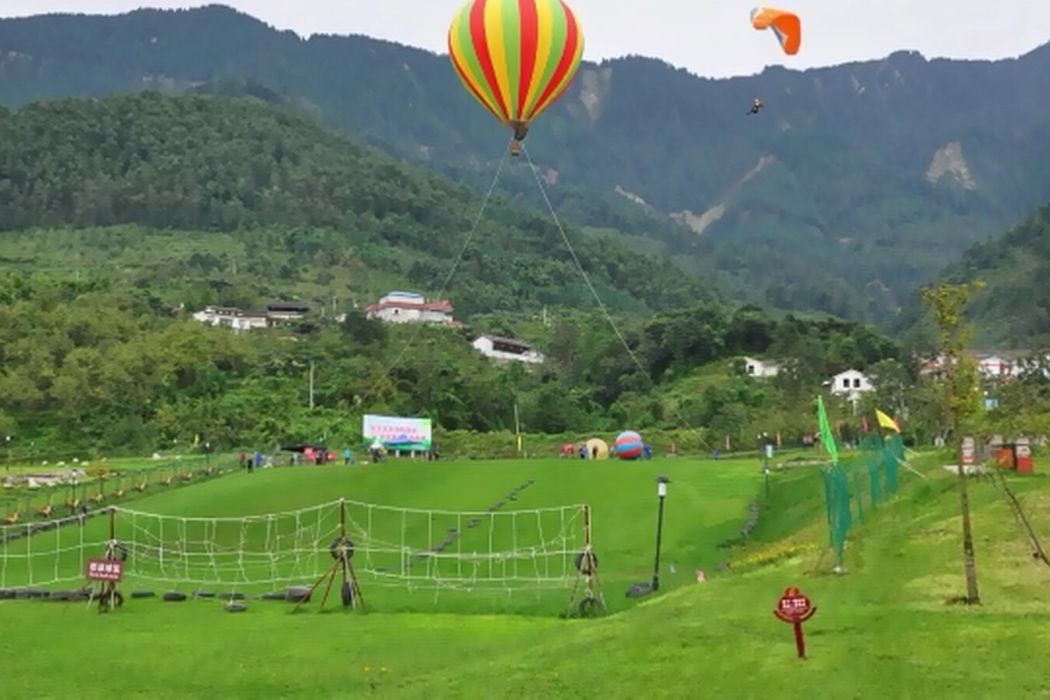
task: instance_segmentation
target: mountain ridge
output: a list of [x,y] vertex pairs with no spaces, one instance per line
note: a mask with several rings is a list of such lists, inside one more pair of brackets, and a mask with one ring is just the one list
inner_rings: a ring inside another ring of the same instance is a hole
[[[971,245],[1013,225],[1050,196],[1049,147],[1040,135],[1050,127],[1050,97],[1038,86],[1050,83],[1049,43],[1013,59],[956,61],[901,50],[882,59],[800,71],[778,66],[744,78],[702,78],[659,59],[628,57],[584,64],[571,90],[533,128],[528,142],[533,160],[547,175],[556,207],[574,190],[575,224],[595,226],[585,215],[614,201],[639,209],[634,216],[621,207],[622,232],[648,238],[711,279],[729,295],[779,309],[812,309],[865,320],[891,321],[915,286],[932,278]],[[360,36],[314,35],[306,39],[226,7],[213,5],[197,10],[143,11],[114,17],[56,16],[0,21],[0,50],[9,58],[0,64],[0,105],[69,95],[96,96],[146,87],[181,92],[231,77],[255,81],[328,126],[478,189],[483,187],[507,143],[504,131],[461,89],[444,55]],[[508,178],[501,191],[520,199],[534,184],[524,178]],[[760,118],[745,118],[742,111],[759,94],[768,104]],[[26,56],[12,63],[12,49]],[[763,161],[769,165],[746,178]]]

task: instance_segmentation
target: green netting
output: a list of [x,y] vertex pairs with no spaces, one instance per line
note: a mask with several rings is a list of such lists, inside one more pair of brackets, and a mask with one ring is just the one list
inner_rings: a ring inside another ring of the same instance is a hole
[[843,566],[845,542],[855,521],[863,522],[865,517],[896,494],[899,486],[899,465],[904,461],[904,447],[899,435],[886,438],[875,435],[862,439],[860,452],[849,459],[831,465],[822,470],[826,501],[826,512],[829,529],[830,544],[836,555],[839,567]]

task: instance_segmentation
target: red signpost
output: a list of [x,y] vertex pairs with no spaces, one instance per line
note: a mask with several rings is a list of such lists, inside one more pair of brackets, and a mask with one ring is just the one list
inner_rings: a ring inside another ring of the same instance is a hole
[[795,638],[799,658],[806,659],[804,637],[802,627],[802,623],[812,618],[817,609],[808,597],[804,595],[795,587],[789,587],[778,602],[777,608],[773,611],[774,615],[783,622],[792,624],[794,628]]
[[123,561],[119,560],[103,559],[92,559],[87,562],[86,574],[86,578],[91,581],[110,582],[121,582],[123,578]]

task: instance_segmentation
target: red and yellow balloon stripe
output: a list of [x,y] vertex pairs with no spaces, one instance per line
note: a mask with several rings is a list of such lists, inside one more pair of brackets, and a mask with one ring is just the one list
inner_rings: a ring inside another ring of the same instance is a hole
[[467,90],[500,121],[513,126],[526,126],[560,97],[569,87],[578,69],[583,53],[584,41],[578,20],[563,0],[470,0],[458,13],[449,30],[449,49],[452,62]]

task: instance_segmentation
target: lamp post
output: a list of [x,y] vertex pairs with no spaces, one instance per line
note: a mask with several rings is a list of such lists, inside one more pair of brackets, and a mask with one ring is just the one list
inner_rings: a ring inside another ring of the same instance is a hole
[[657,493],[659,501],[657,530],[655,560],[651,590],[655,592],[659,590],[659,569],[663,519],[665,498],[667,494],[667,485],[671,482],[666,476],[660,476],[656,479],[658,487]]
[[763,470],[765,485],[765,495],[768,500],[769,494],[769,474],[770,472],[769,461],[772,456],[772,445],[767,432],[763,432],[759,437],[760,443],[762,448],[763,462]]

